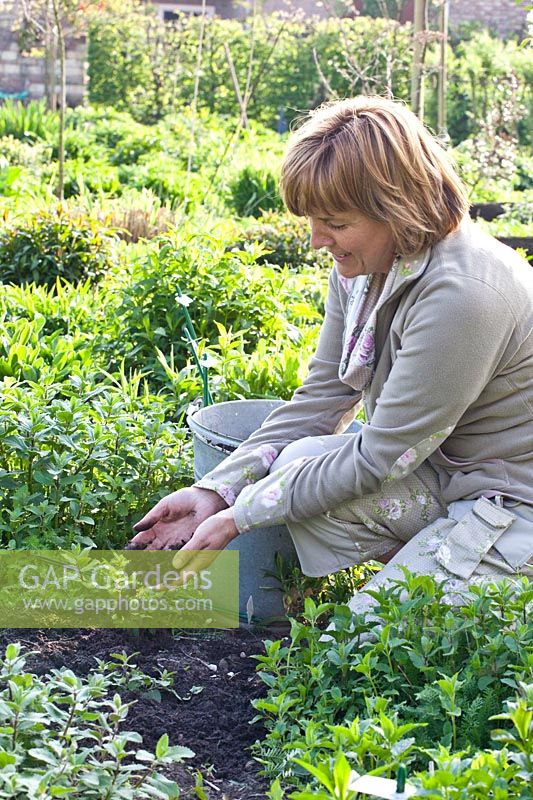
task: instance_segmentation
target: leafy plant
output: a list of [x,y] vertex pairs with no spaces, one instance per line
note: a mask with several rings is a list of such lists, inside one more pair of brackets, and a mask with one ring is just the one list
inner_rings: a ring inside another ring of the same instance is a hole
[[23,284],[33,282],[50,286],[55,283],[58,276],[71,281],[100,278],[112,265],[114,259],[111,247],[112,235],[96,220],[84,215],[71,216],[59,210],[38,215],[25,222],[8,227],[0,235],[0,279],[4,282]]
[[94,383],[72,375],[61,384],[48,380],[20,385],[6,378],[1,387],[0,427],[2,442],[0,449],[0,534],[3,546],[36,549],[67,548],[78,542],[90,540],[103,549],[123,546],[130,536],[131,524],[171,488],[191,482],[190,450],[181,427],[166,420],[173,406],[168,399],[151,395],[140,374],[123,376],[114,386]]
[[53,114],[47,111],[44,101],[32,101],[26,104],[20,101],[6,100],[0,107],[0,137],[11,136],[22,141],[31,142],[37,140],[50,140],[57,134],[58,126],[58,119],[57,114]]
[[[287,268],[281,270],[255,263],[261,248],[251,248],[246,251],[228,251],[223,239],[190,233],[185,229],[178,234],[156,241],[144,261],[134,265],[131,283],[122,288],[122,303],[117,312],[119,323],[128,333],[118,345],[113,341],[113,356],[125,357],[127,367],[151,370],[158,381],[168,382],[169,376],[176,387],[186,383],[192,354],[184,329],[185,317],[183,309],[185,303],[193,322],[202,353],[206,352],[216,367],[214,371],[226,376],[219,382],[221,391],[227,391],[228,382],[243,379],[242,390],[263,393],[283,379],[282,366],[276,366],[272,380],[267,370],[274,364],[274,354],[283,340],[287,348],[285,366],[291,365],[284,385],[293,386],[303,365],[291,342],[305,341],[305,332],[300,333],[298,326],[315,328],[320,318],[325,279],[310,270],[304,275],[296,275]],[[246,359],[258,348],[253,367],[247,367]],[[268,352],[271,363],[262,361]]]
[[11,135],[7,135],[0,138],[0,165],[4,164],[11,166],[38,167],[44,162],[49,154],[47,146],[41,143],[30,142],[19,139]]
[[484,220],[478,219],[476,223],[495,236],[504,237],[531,237],[532,232],[533,214],[533,205],[529,198],[533,198],[533,192],[529,190],[522,193],[524,199],[522,203],[515,204],[508,208],[505,213],[488,222]]
[[280,210],[284,205],[278,193],[278,181],[275,175],[266,168],[259,168],[247,166],[229,183],[231,205],[239,216],[250,216],[259,217],[264,212],[270,210]]
[[2,719],[0,734],[0,798],[36,797],[46,800],[67,795],[110,800],[137,800],[156,797],[178,798],[180,793],[177,784],[163,776],[160,770],[168,764],[179,763],[195,755],[188,747],[170,746],[167,734],[162,735],[156,745],[155,754],[138,747],[142,742],[142,736],[137,732],[123,729],[132,703],[125,703],[114,690],[114,672],[105,669],[105,664],[82,679],[65,667],[40,677],[25,670],[25,656],[19,643],[7,645],[5,655],[0,663],[0,715]]
[[[401,759],[413,769],[426,769],[440,742],[443,764],[448,754],[470,748],[471,743],[482,749],[491,745],[491,719],[520,689],[521,682],[531,682],[533,666],[533,630],[528,623],[528,609],[533,592],[528,581],[504,582],[483,587],[471,587],[471,595],[459,609],[446,605],[443,588],[432,577],[406,574],[404,579],[370,593],[377,602],[371,620],[363,615],[352,615],[346,606],[318,605],[307,596],[302,621],[292,620],[289,643],[266,641],[266,655],[258,656],[260,675],[269,689],[265,698],[253,702],[269,732],[265,740],[255,746],[256,755],[270,779],[280,776],[289,787],[302,786],[302,773],[293,763],[294,757],[310,764],[333,764],[330,758],[343,751],[356,771],[392,775]],[[329,614],[334,627],[324,639],[322,624]],[[394,740],[394,731],[405,725],[414,726]],[[516,773],[511,769],[507,776],[514,779]]]
[[[184,15],[172,24],[163,24],[142,8],[136,11],[95,15],[89,37],[89,92],[91,101],[131,110],[136,119],[151,122],[169,112],[173,113],[190,105],[194,90],[199,40],[202,36],[202,79],[199,84],[198,108],[235,118],[239,110],[227,54],[229,49],[238,85],[252,89],[247,108],[248,119],[261,122],[273,128],[284,128],[304,109],[312,108],[327,97],[392,90],[396,96],[405,97],[409,86],[409,31],[393,21],[363,17],[342,20],[330,15],[328,19],[281,13],[255,15],[253,54],[250,58],[250,31],[246,20],[210,18],[202,19]],[[359,75],[353,67],[353,52],[358,54]],[[395,53],[393,75],[391,71],[391,50]]]
[[331,257],[324,251],[317,251],[310,247],[310,234],[309,225],[306,219],[285,213],[267,212],[250,225],[246,227],[239,242],[248,243],[258,242],[265,248],[265,252],[258,259],[258,263],[268,263],[282,266],[286,264],[297,270],[304,266],[315,267],[326,269],[331,268]]

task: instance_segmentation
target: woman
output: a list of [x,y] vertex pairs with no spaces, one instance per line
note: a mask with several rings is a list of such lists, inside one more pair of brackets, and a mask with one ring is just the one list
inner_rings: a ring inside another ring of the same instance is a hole
[[[281,190],[290,212],[310,217],[312,247],[328,249],[334,259],[320,340],[306,380],[288,403],[271,414],[265,423],[222,464],[198,482],[163,499],[136,526],[132,546],[154,549],[184,545],[186,549],[222,549],[231,539],[256,527],[287,523],[305,574],[323,575],[372,558],[388,564],[374,581],[401,574],[398,565],[445,580],[451,592],[474,580],[530,572],[527,563],[533,553],[533,272],[517,254],[479,231],[468,219],[465,192],[444,151],[412,113],[399,103],[376,97],[360,97],[331,104],[312,112],[290,142],[282,169]],[[368,421],[357,433],[336,435],[344,416],[362,400]]]

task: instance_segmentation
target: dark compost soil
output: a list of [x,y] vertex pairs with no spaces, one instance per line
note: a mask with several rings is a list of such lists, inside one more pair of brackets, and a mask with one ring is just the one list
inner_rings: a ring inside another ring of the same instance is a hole
[[[255,713],[250,700],[264,694],[263,686],[255,671],[256,661],[249,656],[264,652],[261,635],[247,630],[205,631],[183,631],[173,636],[165,630],[133,632],[124,630],[7,630],[0,631],[0,646],[2,653],[9,642],[20,641],[26,650],[38,651],[27,660],[27,670],[41,675],[64,665],[82,677],[96,666],[95,658],[107,660],[112,652],[138,653],[133,660],[145,673],[154,674],[157,668],[174,672],[174,689],[182,700],[165,691],[160,702],[122,689],[118,691],[126,701],[137,700],[128,715],[124,728],[138,731],[143,737],[143,747],[152,750],[162,733],[169,733],[170,744],[187,746],[195,752],[195,758],[187,761],[187,766],[175,765],[165,771],[166,776],[178,782],[183,797],[195,797],[193,771],[200,769],[204,777],[204,790],[210,799],[231,800],[249,800],[266,797],[266,783],[258,774],[258,766],[247,749],[263,732],[260,724],[249,724]],[[193,687],[203,687],[196,694],[188,691]]]

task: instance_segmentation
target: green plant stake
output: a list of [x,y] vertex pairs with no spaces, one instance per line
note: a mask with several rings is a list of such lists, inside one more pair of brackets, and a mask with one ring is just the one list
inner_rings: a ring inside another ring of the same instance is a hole
[[177,297],[178,301],[182,307],[185,319],[185,323],[182,329],[186,339],[189,344],[202,382],[203,390],[203,407],[213,404],[213,400],[209,388],[209,379],[207,361],[205,354],[199,357],[197,344],[198,338],[192,320],[187,307],[191,300],[187,295],[183,295],[179,287],[177,287]]
[[397,778],[396,793],[401,794],[399,793],[404,793],[405,789],[406,779],[406,767],[403,763],[398,766]]

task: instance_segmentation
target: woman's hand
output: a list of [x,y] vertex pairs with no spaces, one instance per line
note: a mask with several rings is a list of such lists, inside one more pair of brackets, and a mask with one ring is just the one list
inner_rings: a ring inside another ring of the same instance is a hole
[[189,541],[183,546],[182,551],[191,550],[223,550],[231,540],[238,536],[238,531],[236,527],[232,508],[227,508],[209,517],[209,518],[200,524]]
[[219,552],[225,548],[231,540],[239,535],[234,521],[233,508],[227,508],[213,515],[200,524],[191,538],[181,549],[179,554],[175,557],[174,564],[177,568],[198,572],[209,567],[217,559]]
[[227,504],[215,491],[194,487],[179,490],[160,500],[133,528],[137,535],[127,544],[127,549],[145,549],[149,550],[168,549],[179,549],[189,541],[204,521],[227,508]]

